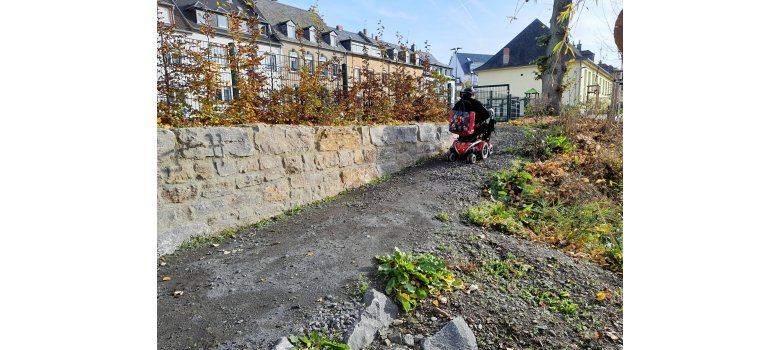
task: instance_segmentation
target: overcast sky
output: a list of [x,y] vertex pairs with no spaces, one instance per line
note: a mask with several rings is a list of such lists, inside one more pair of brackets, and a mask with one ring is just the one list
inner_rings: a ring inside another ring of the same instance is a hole
[[[347,31],[357,32],[366,28],[370,34],[377,34],[379,20],[385,28],[383,38],[388,42],[397,43],[396,33],[401,34],[410,44],[415,43],[419,48],[424,49],[424,41],[428,41],[431,53],[441,62],[448,63],[452,52],[451,48],[460,47],[462,52],[494,55],[536,18],[549,26],[553,0],[547,0],[454,0],[278,0],[282,3],[304,9],[316,4],[325,22],[333,27],[341,23]],[[623,7],[623,0],[585,0],[581,10],[574,18],[573,39],[575,43],[581,41],[582,47],[595,53],[597,59],[617,67],[621,66],[612,32],[617,15]],[[517,18],[510,21],[512,16]]]

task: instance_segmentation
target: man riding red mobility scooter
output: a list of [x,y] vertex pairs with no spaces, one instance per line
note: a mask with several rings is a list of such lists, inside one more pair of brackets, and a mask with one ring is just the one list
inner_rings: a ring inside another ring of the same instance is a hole
[[473,165],[479,159],[485,159],[493,154],[493,147],[490,143],[490,136],[493,130],[495,124],[494,115],[494,111],[486,109],[480,102],[473,98],[474,92],[473,88],[467,86],[461,94],[461,100],[457,102],[450,112],[450,116],[449,131],[460,136],[452,143],[447,157],[448,161],[454,161],[457,159],[464,159]]

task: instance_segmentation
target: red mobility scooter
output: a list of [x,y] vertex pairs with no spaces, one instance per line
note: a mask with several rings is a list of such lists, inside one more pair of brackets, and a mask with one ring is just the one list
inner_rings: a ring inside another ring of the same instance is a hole
[[[488,137],[482,137],[484,133],[475,133],[475,112],[467,112],[450,110],[450,116],[449,131],[459,136],[451,145],[447,158],[448,161],[463,160],[474,165],[478,160],[487,158],[493,154],[493,147],[490,143]],[[494,117],[494,110],[489,108],[490,118],[486,119],[483,124],[490,123]]]

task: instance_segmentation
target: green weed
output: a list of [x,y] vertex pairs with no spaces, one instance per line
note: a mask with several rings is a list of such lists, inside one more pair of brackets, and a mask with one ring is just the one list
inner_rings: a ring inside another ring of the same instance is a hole
[[448,213],[444,212],[445,211],[441,211],[436,214],[436,218],[443,222],[447,222],[449,221],[449,217]]
[[442,260],[428,253],[418,254],[404,253],[395,247],[394,253],[383,256],[375,256],[379,263],[378,268],[378,275],[386,284],[385,293],[392,296],[400,303],[403,310],[407,312],[415,308],[418,301],[432,296],[436,296],[444,292],[449,292],[455,289],[463,288],[463,282],[459,279],[455,279],[452,273],[446,266]]
[[350,350],[347,344],[338,342],[325,336],[320,335],[319,333],[315,331],[309,337],[301,336],[302,337],[290,336],[288,339],[293,346],[293,349],[330,350]]

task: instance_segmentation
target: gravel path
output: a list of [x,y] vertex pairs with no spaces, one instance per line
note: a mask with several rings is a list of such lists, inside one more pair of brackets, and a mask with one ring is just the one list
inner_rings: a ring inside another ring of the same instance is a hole
[[[158,268],[158,349],[269,349],[278,338],[291,334],[300,335],[313,329],[345,331],[360,313],[360,306],[355,300],[356,285],[363,279],[370,285],[381,290],[374,277],[374,256],[388,254],[396,247],[404,251],[432,252],[463,268],[455,275],[481,287],[471,295],[458,290],[439,309],[452,316],[464,316],[476,335],[480,348],[490,349],[561,348],[620,348],[622,341],[622,277],[583,260],[575,259],[541,244],[483,230],[460,221],[466,209],[482,200],[481,190],[491,173],[509,167],[513,156],[504,152],[505,147],[519,142],[522,137],[519,129],[499,125],[493,141],[498,151],[492,158],[475,164],[449,163],[438,157],[393,175],[389,180],[350,191],[327,203],[307,208],[294,216],[245,233],[216,247],[208,246],[164,256],[165,265]],[[383,336],[396,339],[395,334],[410,334],[417,337],[433,334],[449,320],[428,303],[406,317]],[[510,257],[532,268],[522,277],[506,278],[487,275],[477,268],[484,261],[506,258]],[[562,315],[538,297],[544,292],[560,293],[564,290],[579,307],[577,314]],[[434,217],[440,211],[448,213],[451,220],[443,222]],[[606,290],[610,298],[597,302],[595,294]],[[387,349],[383,339],[377,339],[375,349]],[[184,291],[182,295],[174,297],[174,291]],[[173,279],[163,282],[165,275]]]

